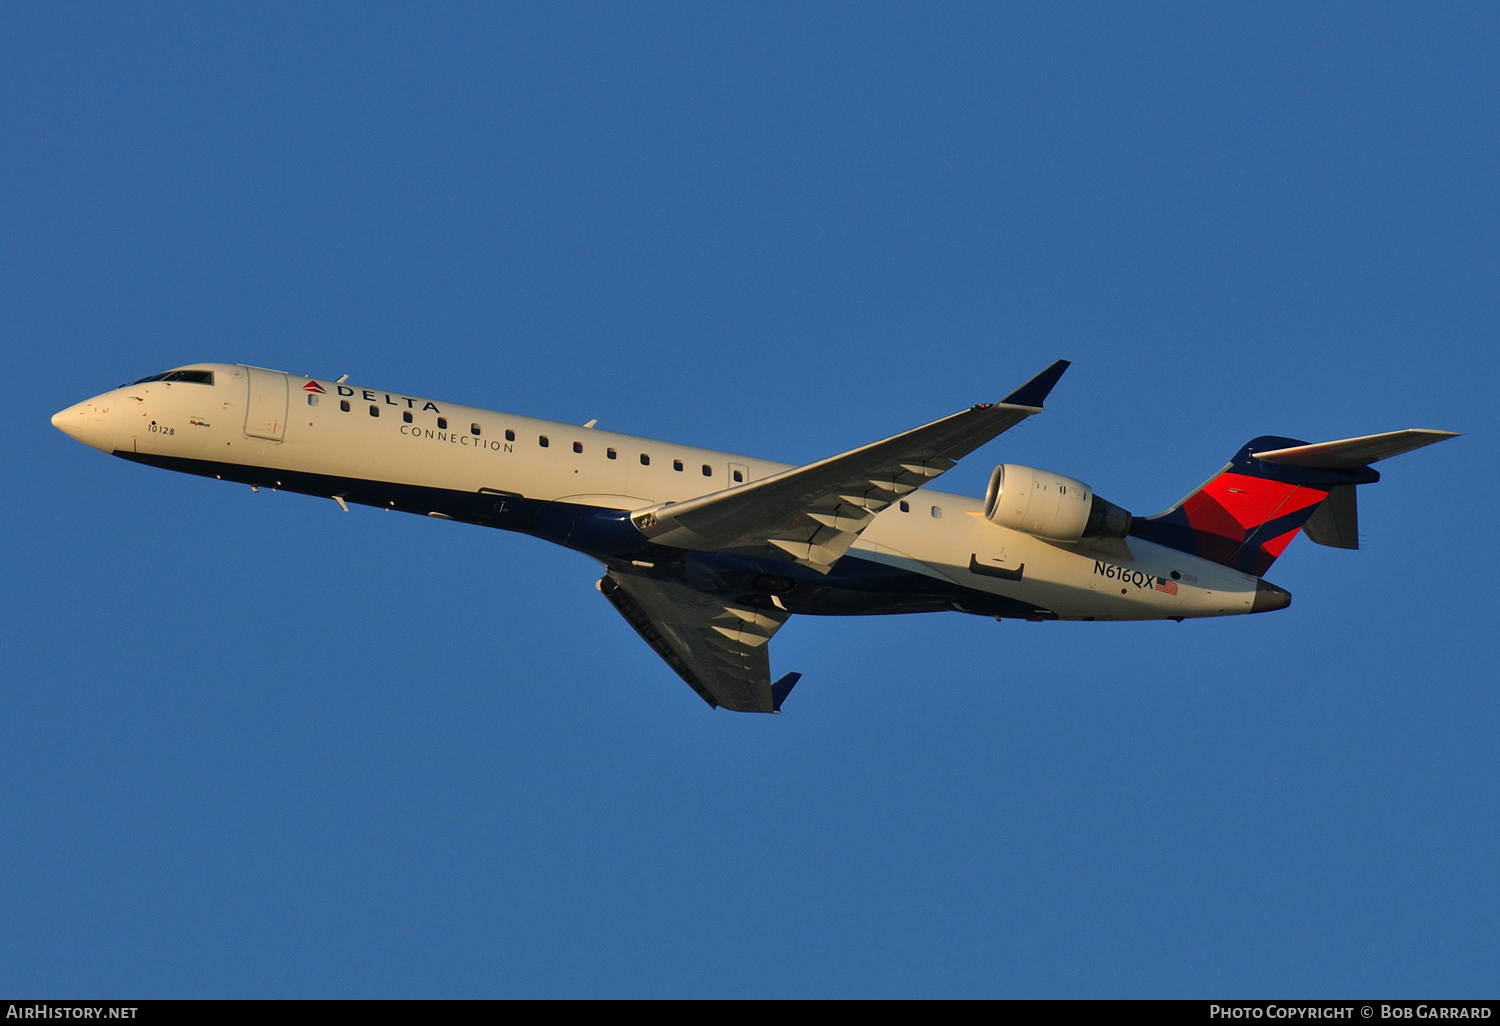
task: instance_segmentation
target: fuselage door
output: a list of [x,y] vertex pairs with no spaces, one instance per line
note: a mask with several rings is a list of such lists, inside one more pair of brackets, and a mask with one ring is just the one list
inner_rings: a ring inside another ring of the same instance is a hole
[[288,410],[288,379],[286,373],[247,366],[248,392],[244,432],[246,436],[268,439],[279,442],[283,440]]

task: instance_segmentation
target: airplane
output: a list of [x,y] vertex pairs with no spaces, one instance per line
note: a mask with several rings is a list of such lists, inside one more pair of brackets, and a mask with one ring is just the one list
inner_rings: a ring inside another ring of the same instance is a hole
[[996,403],[982,403],[906,432],[802,466],[567,424],[475,408],[394,392],[239,364],[193,363],[121,386],[56,413],[52,425],[86,445],[137,463],[228,481],[359,504],[533,535],[591,556],[604,566],[597,587],[627,622],[711,708],[778,714],[801,674],[770,675],[769,641],[793,614],[856,615],[956,611],[999,619],[1105,621],[1195,618],[1267,612],[1288,607],[1292,596],[1263,577],[1300,530],[1321,546],[1359,548],[1356,487],[1380,480],[1374,462],[1456,436],[1455,432],[1413,429],[1312,444],[1275,435],[1254,438],[1199,488],[1158,516],[1136,517],[1073,477],[1010,463],[995,467],[983,498],[937,491],[931,484],[960,459],[1041,410],[1070,362],[1060,359]]

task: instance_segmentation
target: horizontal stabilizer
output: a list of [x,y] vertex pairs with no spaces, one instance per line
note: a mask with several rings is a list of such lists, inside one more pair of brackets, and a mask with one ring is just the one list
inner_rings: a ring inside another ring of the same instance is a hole
[[1410,429],[1406,430],[1320,443],[1316,443],[1252,453],[1253,458],[1275,464],[1320,469],[1344,470],[1357,468],[1457,436],[1458,433],[1431,429]]

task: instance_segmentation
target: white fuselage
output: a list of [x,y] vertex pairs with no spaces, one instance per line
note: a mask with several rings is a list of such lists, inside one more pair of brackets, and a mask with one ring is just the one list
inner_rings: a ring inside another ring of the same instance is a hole
[[[196,473],[279,486],[278,473],[464,493],[482,493],[613,510],[636,510],[735,487],[788,469],[788,464],[334,382],[227,364],[197,364],[214,382],[152,381],[115,389],[59,413],[52,422],[67,433],[100,450]],[[1124,620],[1203,617],[1251,612],[1259,578],[1143,540],[1057,544],[996,525],[983,516],[983,500],[924,487],[891,505],[865,529],[847,555],[975,592],[1017,599],[1066,619]]]

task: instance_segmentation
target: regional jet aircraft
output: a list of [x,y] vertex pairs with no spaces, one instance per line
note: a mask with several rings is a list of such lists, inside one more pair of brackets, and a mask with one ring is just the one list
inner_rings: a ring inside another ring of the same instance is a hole
[[1010,463],[996,466],[983,499],[942,492],[930,486],[958,460],[1040,410],[1069,363],[1058,361],[998,402],[981,405],[804,467],[493,411],[244,365],[196,364],[143,378],[61,411],[51,423],[88,446],[140,463],[207,477],[417,514],[531,534],[590,555],[604,566],[597,587],[629,624],[710,706],[750,712],[779,712],[799,674],[771,678],[768,642],[792,614],[851,615],[949,611],[1028,620],[1174,620],[1281,610],[1291,595],[1262,577],[1300,530],[1319,545],[1358,548],[1356,487],[1380,480],[1371,463],[1452,437],[1454,432],[1415,429],[1314,444],[1270,435],[1253,439],[1206,483],[1161,515],[1137,518],[1072,477]]

